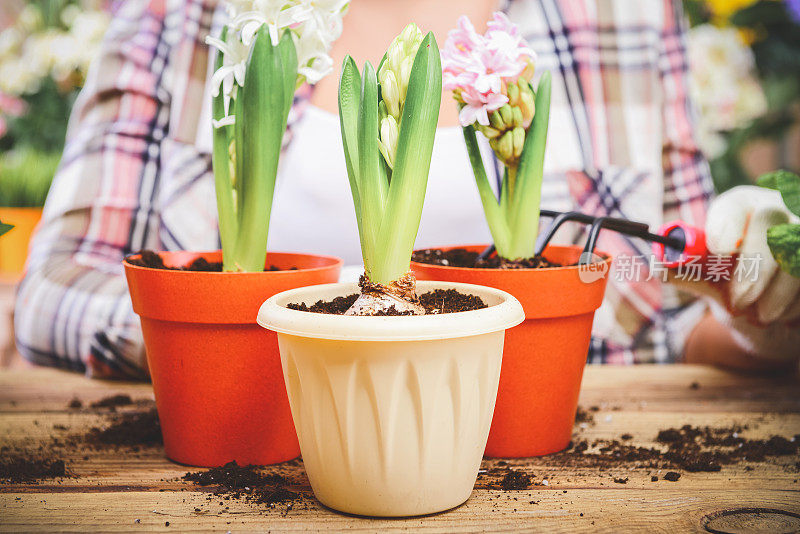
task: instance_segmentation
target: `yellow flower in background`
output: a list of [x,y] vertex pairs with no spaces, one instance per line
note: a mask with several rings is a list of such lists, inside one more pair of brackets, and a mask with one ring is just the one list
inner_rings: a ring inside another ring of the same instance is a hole
[[757,0],[706,0],[706,3],[712,14],[715,22],[718,25],[725,25],[732,15],[736,12],[755,3]]

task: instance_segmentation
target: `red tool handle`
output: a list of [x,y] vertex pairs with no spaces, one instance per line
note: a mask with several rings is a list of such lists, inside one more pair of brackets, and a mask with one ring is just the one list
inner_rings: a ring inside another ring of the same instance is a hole
[[696,262],[703,263],[709,254],[706,244],[706,238],[704,230],[690,225],[680,220],[676,220],[662,225],[656,233],[661,236],[680,239],[685,243],[682,251],[673,249],[657,242],[653,242],[653,251],[657,259],[669,268],[676,268],[692,260]]

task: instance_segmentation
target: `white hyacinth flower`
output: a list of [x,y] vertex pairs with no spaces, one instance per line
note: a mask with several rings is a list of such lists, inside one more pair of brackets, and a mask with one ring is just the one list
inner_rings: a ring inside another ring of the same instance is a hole
[[334,63],[328,53],[331,41],[325,31],[317,26],[317,19],[310,19],[299,27],[295,34],[295,43],[298,60],[298,74],[310,84],[315,84],[332,71]]
[[230,101],[234,93],[235,85],[240,87],[244,85],[246,66],[249,52],[249,48],[243,44],[239,37],[234,34],[229,34],[227,42],[207,35],[205,42],[218,49],[219,53],[223,54],[223,65],[211,77],[212,96],[217,97],[221,90],[224,97],[224,108],[226,117],[230,114]]
[[228,25],[228,39],[224,42],[217,38],[207,37],[206,42],[219,50],[223,55],[223,66],[212,75],[213,96],[218,96],[221,90],[225,98],[225,118],[215,122],[215,126],[232,124],[234,120],[230,115],[229,103],[237,88],[244,85],[248,57],[255,35],[262,26],[267,25],[273,45],[277,45],[284,30],[289,29],[294,40],[298,61],[298,85],[304,82],[315,84],[332,71],[333,62],[328,53],[334,41],[342,34],[342,19],[350,0],[226,0],[225,7],[231,21]]
[[242,42],[248,46],[252,43],[253,38],[258,30],[263,25],[267,25],[273,45],[277,46],[280,39],[280,30],[307,21],[313,14],[311,6],[289,1],[263,0],[256,0],[252,3],[253,10],[237,14],[233,21],[233,25],[241,30]]

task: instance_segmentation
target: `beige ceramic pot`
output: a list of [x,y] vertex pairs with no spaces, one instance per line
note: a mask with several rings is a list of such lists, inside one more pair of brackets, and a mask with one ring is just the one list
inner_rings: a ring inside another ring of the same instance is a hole
[[505,291],[467,284],[440,282],[419,282],[418,292],[454,288],[462,292],[479,295],[489,308],[449,314],[407,317],[358,317],[318,314],[287,309],[287,303],[311,303],[357,292],[356,284],[329,284],[290,290],[271,297],[259,310],[258,324],[277,333],[289,400],[307,474],[316,496],[327,507],[348,513],[372,516],[411,516],[438,512],[463,504],[471,494],[487,440],[497,392],[505,330],[524,321],[521,304]]

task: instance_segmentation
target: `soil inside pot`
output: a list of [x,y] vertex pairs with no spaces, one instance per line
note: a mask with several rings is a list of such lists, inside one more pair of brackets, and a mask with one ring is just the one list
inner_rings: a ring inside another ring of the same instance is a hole
[[450,250],[434,249],[426,249],[414,252],[412,256],[412,261],[428,264],[455,267],[469,268],[502,269],[506,270],[517,269],[529,269],[559,267],[565,266],[549,260],[541,255],[526,259],[518,260],[507,260],[495,255],[485,259],[479,259],[479,253],[462,248],[455,248]]
[[[488,307],[479,296],[459,292],[454,289],[439,289],[419,295],[420,304],[425,308],[426,314],[437,314],[476,310]],[[349,309],[360,295],[355,293],[347,296],[337,297],[329,301],[319,301],[309,307],[304,303],[288,303],[287,307],[294,310],[327,314],[342,315]],[[411,313],[398,311],[392,306],[388,310],[379,312],[377,315],[391,316],[410,315]]]
[[[187,266],[179,267],[166,266],[158,253],[150,250],[143,250],[138,253],[140,258],[128,258],[126,261],[132,265],[149,268],[180,271],[207,272],[222,272],[223,266],[223,262],[210,262],[201,257],[196,259]],[[289,269],[282,269],[274,265],[270,265],[269,267],[265,267],[264,271],[298,270],[296,266]]]

